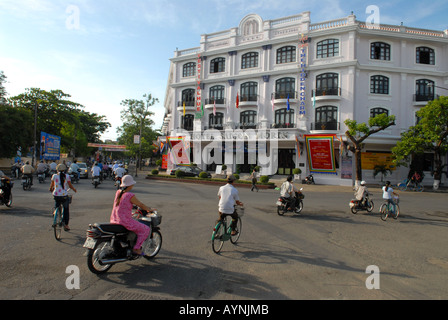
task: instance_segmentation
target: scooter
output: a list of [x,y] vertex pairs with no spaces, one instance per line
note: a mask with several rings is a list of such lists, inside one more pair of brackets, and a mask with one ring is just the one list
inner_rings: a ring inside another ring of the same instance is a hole
[[352,199],[349,204],[351,211],[353,214],[357,214],[358,211],[363,211],[365,210],[369,213],[373,211],[374,207],[374,203],[370,198],[370,194],[365,195],[365,200],[362,200]]
[[38,172],[37,174],[39,183],[44,183],[46,178],[45,172]]
[[23,174],[22,177],[22,184],[23,190],[30,190],[32,185],[31,180],[31,178],[27,175]]
[[314,179],[313,174],[309,173],[311,174],[309,175],[305,178],[305,183],[309,185],[311,184],[315,184],[315,183]]
[[277,207],[277,211],[278,215],[283,215],[287,212],[290,211],[295,213],[298,214],[303,210],[303,200],[305,196],[302,192],[303,188],[301,188],[300,191],[295,193],[295,206],[294,210],[289,206],[290,199],[288,198],[283,197],[279,197],[276,203]]
[[95,176],[94,178],[93,176],[92,183],[93,184],[96,189],[97,187],[97,186],[101,184],[100,178],[99,176]]
[[147,260],[154,258],[160,250],[162,245],[162,237],[159,226],[163,217],[156,212],[150,213],[138,208],[134,214],[133,218],[151,228],[150,234],[142,245],[142,255],[137,255],[132,252],[138,236],[134,232],[127,230],[123,225],[111,224],[107,223],[103,224],[97,223],[90,225],[87,231],[87,236],[83,247],[87,249],[87,264],[89,269],[92,273],[99,274],[107,272],[114,264],[138,259],[143,256]]
[[[12,191],[11,193],[14,184],[12,181],[8,181],[7,179],[2,178],[0,182],[0,205],[4,205],[8,207],[11,207],[13,200]],[[6,198],[5,191],[6,187],[7,189],[9,186],[9,198]]]
[[[77,172],[72,172],[74,171],[69,170],[69,173],[68,171],[70,178],[71,182],[73,182],[78,183],[79,181],[79,176]],[[80,172],[80,169],[79,169],[76,171]]]

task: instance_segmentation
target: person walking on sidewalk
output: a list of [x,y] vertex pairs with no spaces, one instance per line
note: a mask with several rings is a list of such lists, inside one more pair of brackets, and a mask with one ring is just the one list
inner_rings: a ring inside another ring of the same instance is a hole
[[257,180],[256,176],[256,172],[255,168],[254,168],[250,177],[251,181],[252,181],[252,185],[251,190],[252,192],[255,188],[257,191],[258,192],[259,191],[258,187],[256,185]]

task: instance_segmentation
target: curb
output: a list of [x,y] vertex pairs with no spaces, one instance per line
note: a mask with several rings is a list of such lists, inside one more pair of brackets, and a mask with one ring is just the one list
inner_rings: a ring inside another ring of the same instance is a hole
[[[155,176],[147,175],[145,179],[154,180],[160,180],[178,182],[192,183],[199,184],[221,185],[225,184],[227,182],[223,181],[219,181],[197,180],[192,179],[170,178],[166,178],[162,176]],[[263,185],[265,184],[257,184],[258,189],[275,189],[275,184]],[[251,188],[253,184],[247,183],[240,183],[234,182],[233,185],[238,187],[242,187]]]

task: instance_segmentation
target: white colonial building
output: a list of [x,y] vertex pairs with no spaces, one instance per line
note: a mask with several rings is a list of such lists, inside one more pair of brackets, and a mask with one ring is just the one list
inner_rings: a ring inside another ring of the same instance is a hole
[[[400,134],[416,123],[416,112],[429,101],[440,95],[447,95],[448,79],[448,31],[423,30],[402,26],[382,25],[376,26],[357,21],[354,14],[342,19],[312,24],[309,11],[289,17],[266,21],[254,13],[242,19],[239,26],[225,31],[202,35],[199,46],[184,50],[176,50],[171,62],[165,100],[166,112],[162,131],[165,136],[190,135],[191,159],[205,170],[214,170],[216,164],[225,163],[234,172],[249,172],[250,168],[259,161],[261,148],[264,154],[275,158],[276,166],[261,168],[264,174],[291,174],[293,168],[302,168],[302,177],[311,171],[311,146],[306,143],[306,135],[334,135],[331,152],[334,159],[332,174],[315,174],[315,182],[350,186],[354,177],[354,164],[351,153],[344,148],[346,126],[343,121],[350,118],[360,122],[368,122],[369,117],[382,113],[396,116],[396,125],[367,139],[363,152],[363,178],[368,182],[380,181],[381,175],[373,179],[372,169],[375,164],[388,164],[392,148],[400,138]],[[433,154],[428,154],[418,160],[426,175],[425,184],[432,184]],[[408,168],[399,168],[386,178],[394,182],[404,179],[408,172]],[[254,131],[257,144],[247,142]],[[214,163],[204,162],[204,154],[210,155]],[[224,139],[231,137],[234,141],[226,145]]]

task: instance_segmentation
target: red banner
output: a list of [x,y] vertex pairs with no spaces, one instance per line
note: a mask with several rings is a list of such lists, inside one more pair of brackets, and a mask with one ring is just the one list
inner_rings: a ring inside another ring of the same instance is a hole
[[335,135],[305,135],[308,159],[309,164],[310,172],[336,174],[336,169],[334,157],[334,141]]

